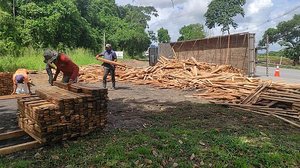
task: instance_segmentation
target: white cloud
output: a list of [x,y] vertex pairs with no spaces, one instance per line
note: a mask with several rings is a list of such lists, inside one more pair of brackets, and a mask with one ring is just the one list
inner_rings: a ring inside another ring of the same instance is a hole
[[[124,5],[129,3],[133,5],[148,6],[146,5],[154,6],[158,11],[159,17],[153,17],[149,23],[150,29],[156,32],[159,28],[163,27],[168,29],[172,41],[176,41],[179,36],[179,29],[185,25],[197,23],[205,24],[205,20],[204,15],[211,0],[173,0],[174,4],[174,8],[171,0],[133,0],[116,0],[117,4]],[[231,33],[249,32],[256,33],[256,41],[258,42],[261,38],[265,30],[271,27],[275,26],[281,21],[291,19],[294,13],[300,12],[300,9],[286,16],[267,22],[266,21],[276,17],[295,7],[295,6],[299,0],[247,0],[244,7],[246,16],[244,18],[240,16],[236,17],[235,20],[238,24],[237,30],[231,29]],[[222,35],[222,32],[220,30],[220,26],[211,30],[206,29],[210,36],[215,36]]]
[[260,12],[260,11],[273,6],[273,4],[272,0],[254,0],[248,5],[247,12],[248,10],[247,14],[250,15],[256,14]]

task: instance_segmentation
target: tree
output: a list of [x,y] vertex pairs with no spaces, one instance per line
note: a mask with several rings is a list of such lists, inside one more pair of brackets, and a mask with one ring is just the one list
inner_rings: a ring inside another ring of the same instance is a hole
[[168,33],[168,30],[163,28],[161,28],[157,31],[158,41],[160,43],[169,43],[171,38],[170,37]]
[[300,48],[300,15],[298,14],[299,15],[294,15],[294,17],[290,20],[281,22],[275,27],[277,28],[270,28],[266,30],[263,36],[263,40],[260,41],[259,44],[262,45],[266,43],[266,37],[268,36],[270,44],[275,43],[277,43],[285,47],[284,52],[284,56],[293,60],[294,64],[294,65],[299,64]]
[[178,39],[178,41],[188,40],[192,40],[205,38],[204,26],[198,23],[196,24],[191,24],[186,26],[186,25],[181,28],[179,32],[181,35]]
[[222,26],[222,32],[226,32],[227,31],[229,35],[230,33],[230,26],[234,28],[235,30],[238,26],[238,24],[234,21],[233,17],[240,15],[244,18],[245,13],[243,8],[244,4],[245,6],[246,0],[212,0],[212,2],[208,5],[208,9],[204,16],[205,16],[206,20],[206,21],[205,25],[210,29],[211,29],[217,26]]
[[130,5],[122,6],[118,6],[114,0],[24,0],[0,0],[0,55],[6,55],[19,50],[23,47],[44,48],[48,47],[57,48],[74,48],[81,47],[96,50],[100,50],[103,42],[104,31],[105,33],[107,42],[113,44],[115,50],[123,50],[129,53],[133,56],[145,51],[151,43],[151,40],[155,40],[155,33],[145,31],[152,16],[158,16],[156,9],[151,6],[134,6]]

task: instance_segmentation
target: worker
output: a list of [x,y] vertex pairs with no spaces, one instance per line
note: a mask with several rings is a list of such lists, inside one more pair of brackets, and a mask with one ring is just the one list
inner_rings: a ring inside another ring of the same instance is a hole
[[19,69],[14,73],[13,78],[13,90],[12,95],[15,94],[31,94],[30,83],[29,77],[28,75],[28,71],[25,69]]
[[78,82],[77,81],[77,79],[79,75],[79,68],[66,54],[62,53],[58,53],[57,51],[53,51],[48,49],[44,53],[44,58],[45,58],[44,62],[48,62],[46,63],[50,66],[53,62],[55,64],[56,68],[56,72],[50,84],[53,85],[53,81],[56,81],[57,77],[62,70],[63,74],[63,78],[61,82],[70,84]]
[[[112,85],[112,89],[116,90],[115,79],[115,66],[108,63],[103,63],[102,65],[104,69],[103,84],[103,88],[106,88],[107,82],[107,77],[109,73],[111,75]],[[105,49],[106,50],[96,56],[96,60],[97,59],[100,57],[105,57],[103,58],[112,61],[117,61],[117,57],[115,51],[112,50],[112,46],[110,44],[106,44]]]

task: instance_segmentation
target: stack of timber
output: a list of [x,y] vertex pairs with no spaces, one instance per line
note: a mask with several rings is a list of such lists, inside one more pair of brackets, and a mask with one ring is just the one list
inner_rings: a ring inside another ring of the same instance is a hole
[[0,72],[0,96],[6,95],[10,95],[12,93],[13,89],[13,80],[12,82],[13,73],[4,72]]
[[102,89],[84,86],[75,84],[70,86],[57,82],[55,82],[53,87],[43,88],[36,90],[36,95],[22,98],[18,100],[19,112],[19,124],[20,128],[37,140],[42,143],[69,139],[75,137],[85,135],[98,128],[104,127],[107,121],[107,103],[108,99],[107,94],[107,89]]

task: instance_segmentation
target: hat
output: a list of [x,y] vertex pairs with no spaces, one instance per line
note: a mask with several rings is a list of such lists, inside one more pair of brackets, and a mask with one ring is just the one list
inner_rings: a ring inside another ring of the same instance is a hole
[[111,48],[111,44],[106,44],[105,47],[107,48]]
[[16,75],[15,78],[17,83],[23,83],[24,81],[24,76],[22,75]]
[[55,60],[56,60],[58,56],[58,52],[50,50],[51,49],[47,49],[46,51],[45,49],[44,56],[44,63],[51,63]]

